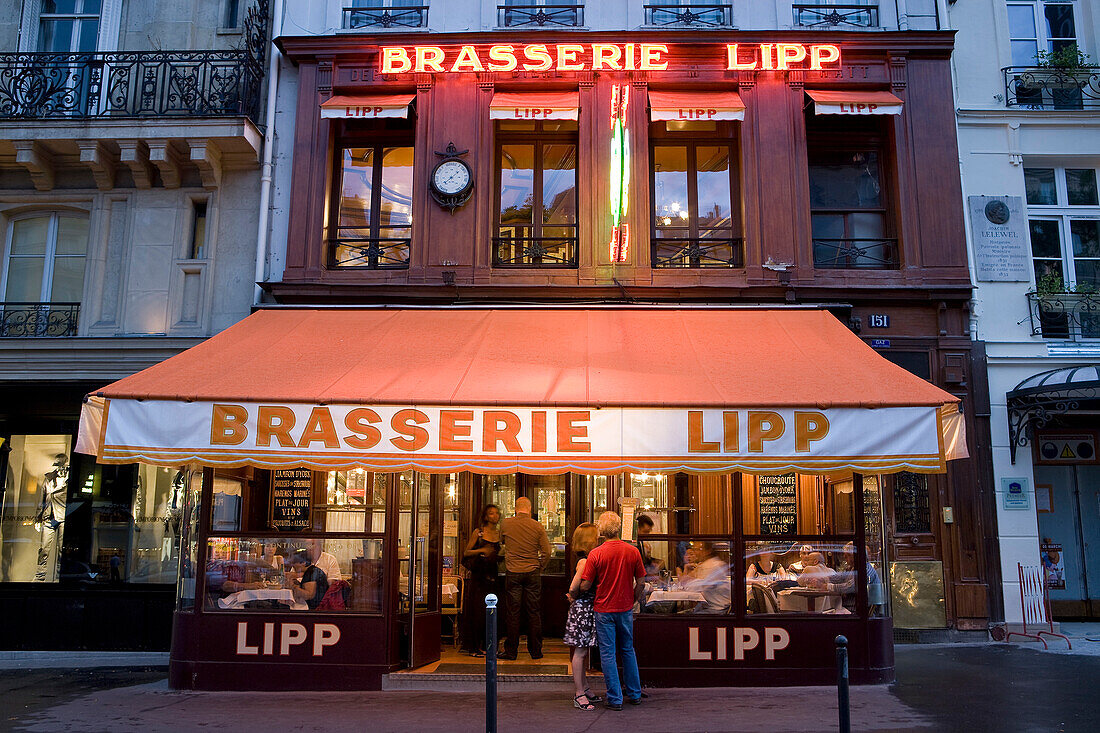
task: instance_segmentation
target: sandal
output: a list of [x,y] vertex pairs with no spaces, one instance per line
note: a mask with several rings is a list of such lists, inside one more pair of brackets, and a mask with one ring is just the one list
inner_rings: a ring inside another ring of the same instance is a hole
[[603,701],[604,697],[600,695],[596,695],[592,694],[590,690],[586,687],[585,695],[591,703],[598,703]]
[[[595,706],[589,699],[588,701],[586,694],[583,693],[574,697],[574,705],[577,709],[584,710],[594,710]],[[580,700],[582,698],[586,698],[586,702],[581,704]]]

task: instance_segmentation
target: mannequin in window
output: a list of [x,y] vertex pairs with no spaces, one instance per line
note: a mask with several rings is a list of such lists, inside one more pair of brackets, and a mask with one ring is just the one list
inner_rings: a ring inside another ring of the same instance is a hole
[[35,582],[52,582],[57,580],[57,566],[58,552],[62,537],[66,508],[69,470],[68,454],[60,453],[54,456],[53,468],[45,474],[42,481],[39,508],[35,518],[35,527],[41,533],[36,572],[34,578]]

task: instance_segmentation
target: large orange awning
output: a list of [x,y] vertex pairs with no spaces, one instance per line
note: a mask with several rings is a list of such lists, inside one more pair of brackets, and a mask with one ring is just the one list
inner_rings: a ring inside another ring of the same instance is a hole
[[402,469],[608,473],[627,469],[778,472],[942,470],[953,449],[943,443],[956,398],[882,358],[825,310],[697,308],[525,308],[503,309],[377,308],[316,310],[262,310],[199,345],[92,394],[83,414],[79,447],[109,462],[320,467],[359,466],[382,470]]
[[813,100],[816,114],[869,115],[900,115],[903,109],[904,101],[888,91],[841,91],[807,90],[806,94]]

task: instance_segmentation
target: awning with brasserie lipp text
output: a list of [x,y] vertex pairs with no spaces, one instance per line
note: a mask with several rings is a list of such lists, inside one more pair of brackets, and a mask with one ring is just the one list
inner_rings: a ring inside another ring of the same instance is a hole
[[904,101],[889,91],[853,91],[807,90],[806,94],[813,100],[816,115],[898,115],[902,114]]
[[376,95],[336,95],[321,103],[321,117],[335,119],[341,118],[360,119],[407,118],[410,105],[415,97],[412,93],[404,94]]
[[261,310],[193,348],[88,395],[82,414],[77,448],[107,463],[190,465],[392,470],[610,474],[626,471],[659,471],[841,474],[944,471],[947,459],[966,456],[963,423],[955,397],[882,358],[826,310],[646,307],[379,308]]
[[736,92],[728,91],[662,91],[650,90],[648,94],[650,106],[650,118],[654,121],[740,121],[744,119],[745,106],[741,98]]

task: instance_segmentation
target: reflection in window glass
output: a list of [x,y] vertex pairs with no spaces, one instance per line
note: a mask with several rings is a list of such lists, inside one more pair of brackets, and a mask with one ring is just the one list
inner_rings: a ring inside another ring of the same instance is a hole
[[1096,173],[1095,169],[1066,169],[1067,196],[1069,205],[1095,206],[1099,204],[1098,197]]
[[316,539],[277,537],[256,538],[212,537],[208,541],[205,583],[205,608],[211,610],[277,610],[380,613],[382,609],[382,540],[377,538],[361,539]]
[[1024,168],[1026,202],[1031,205],[1057,205],[1057,194],[1055,182],[1055,171],[1051,168]]
[[85,560],[61,561],[68,513],[69,465],[71,437],[67,435],[12,435],[9,440],[9,450],[0,517],[0,581],[19,582],[56,582],[61,579],[92,583],[98,581],[98,571]]
[[1065,283],[1060,239],[1059,222],[1054,220],[1042,220],[1030,219],[1029,224],[1029,230],[1035,275],[1037,284],[1041,284],[1046,288],[1061,289]]
[[241,514],[245,479],[226,475],[216,470],[213,479],[211,528],[213,532],[230,532],[241,531]]
[[1069,221],[1073,252],[1075,277],[1077,288],[1081,290],[1088,288],[1095,290],[1100,286],[1100,219],[1079,219]]
[[181,556],[177,591],[178,607],[179,611],[194,611],[196,598],[196,584],[198,561],[198,542],[199,522],[202,515],[201,506],[202,471],[187,472],[184,482],[184,498],[181,523]]
[[661,145],[653,147],[654,202],[655,228],[658,237],[682,238],[689,236],[690,212],[688,189],[688,155],[687,146]]
[[7,255],[3,297],[7,302],[80,302],[82,295],[88,232],[87,218],[52,214],[19,219],[12,222],[10,250]]
[[[500,219],[500,227],[519,227],[533,224],[534,190],[534,168],[535,146],[526,144],[510,144],[501,146]],[[524,236],[523,231],[516,231],[514,236]]]
[[551,559],[544,572],[552,574],[565,572],[566,538],[566,493],[567,475],[557,475],[555,476],[528,476],[527,480],[535,508],[538,520],[546,530],[552,552]]
[[642,601],[642,612],[657,614],[727,614],[731,612],[732,585],[730,575],[730,544],[726,541],[695,539],[680,541],[644,541],[643,559],[647,573],[645,592]]

